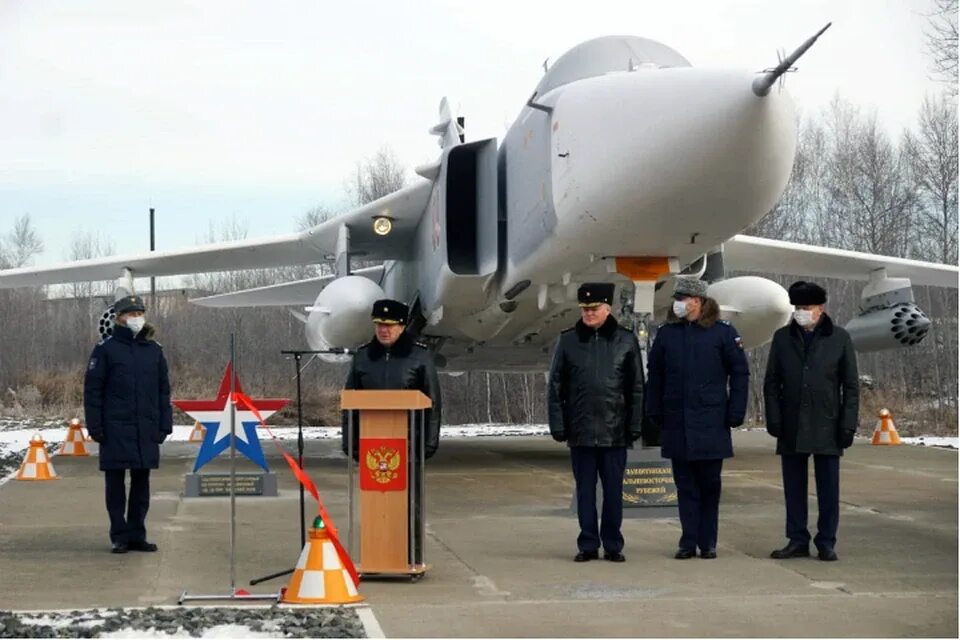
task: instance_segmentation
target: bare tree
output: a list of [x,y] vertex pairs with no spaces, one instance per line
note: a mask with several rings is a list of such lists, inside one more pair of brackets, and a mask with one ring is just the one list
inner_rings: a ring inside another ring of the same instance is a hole
[[356,180],[351,187],[352,196],[356,204],[363,205],[401,189],[405,183],[405,171],[392,150],[387,147],[383,147],[370,158],[356,165]]
[[935,76],[946,85],[945,90],[952,96],[958,96],[958,0],[934,0],[934,10],[928,17],[928,25],[925,33],[927,40],[927,51],[930,57]]
[[[95,233],[89,232],[77,229],[71,240],[69,255],[71,261],[75,261],[111,255],[115,254],[115,246],[112,240]],[[95,295],[109,295],[112,291],[112,283],[107,281],[99,282],[84,282],[72,283],[67,289],[73,297],[79,299],[88,298]]]
[[906,133],[904,142],[910,162],[911,175],[916,188],[918,199],[917,241],[920,255],[925,259],[956,265],[958,259],[957,242],[958,216],[958,123],[956,107],[952,103],[952,99],[945,96],[937,98],[926,96],[919,113],[919,130],[917,134]]
[[42,240],[32,225],[29,213],[25,214],[15,220],[13,228],[0,243],[0,259],[4,268],[24,267],[34,257],[42,252],[44,247]]
[[312,228],[331,219],[337,214],[323,205],[317,205],[300,216],[297,221],[297,228],[302,231]]

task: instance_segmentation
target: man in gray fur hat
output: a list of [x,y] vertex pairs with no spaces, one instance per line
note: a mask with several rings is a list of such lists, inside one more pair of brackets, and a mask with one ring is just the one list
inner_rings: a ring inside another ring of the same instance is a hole
[[659,328],[648,358],[647,415],[650,422],[661,427],[662,456],[671,460],[674,478],[678,491],[678,503],[682,534],[675,557],[683,560],[695,556],[699,547],[701,559],[716,558],[722,461],[734,455],[730,429],[743,423],[747,405],[749,372],[740,337],[734,327],[719,317],[719,304],[707,295],[707,283],[692,277],[678,277],[666,323]]

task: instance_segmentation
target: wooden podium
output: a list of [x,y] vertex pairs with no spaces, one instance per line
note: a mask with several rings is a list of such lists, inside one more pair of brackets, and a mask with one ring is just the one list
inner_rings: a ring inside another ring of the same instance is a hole
[[[341,394],[341,409],[347,411],[348,475],[348,548],[360,574],[366,576],[409,576],[413,579],[421,577],[429,567],[423,561],[424,532],[425,528],[423,474],[425,430],[425,410],[433,406],[430,398],[417,390],[343,390]],[[359,497],[359,556],[355,539],[355,464]],[[354,431],[359,428],[359,463],[354,462]],[[353,411],[359,411],[359,425],[354,424]],[[414,515],[420,512],[419,523]]]

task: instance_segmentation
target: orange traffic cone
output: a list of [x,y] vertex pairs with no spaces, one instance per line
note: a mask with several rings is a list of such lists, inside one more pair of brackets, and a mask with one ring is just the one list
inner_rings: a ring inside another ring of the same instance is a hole
[[318,515],[309,531],[309,537],[298,560],[290,583],[283,593],[282,602],[290,604],[348,604],[363,601],[365,598],[359,594],[355,583],[340,558],[322,519]]
[[89,452],[86,450],[82,427],[77,419],[70,421],[68,432],[66,438],[58,452],[58,455],[65,456],[90,456]]
[[93,440],[85,426],[81,423],[79,419],[75,418],[71,421],[71,425],[75,423],[79,425],[83,432],[85,442],[93,442]]
[[879,416],[879,420],[873,435],[871,445],[901,445],[902,443],[896,429],[890,412],[886,409],[881,409]]
[[189,436],[188,442],[201,442],[205,439],[206,433],[206,428],[197,420],[194,427]]
[[18,472],[15,478],[17,480],[50,480],[57,479],[57,475],[55,471],[45,446],[46,444],[39,433],[36,433],[30,441],[30,446]]

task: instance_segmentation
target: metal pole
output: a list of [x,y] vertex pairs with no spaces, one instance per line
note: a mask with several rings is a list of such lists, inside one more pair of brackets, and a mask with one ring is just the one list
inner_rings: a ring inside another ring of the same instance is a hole
[[[302,355],[298,353],[295,356],[295,364],[297,368],[296,378],[297,392],[298,437],[298,463],[303,470],[303,459],[304,447],[302,409],[301,388],[301,372],[300,363]],[[304,506],[305,497],[303,484],[299,483],[299,500],[300,515],[301,549],[305,547],[306,533]]]
[[[149,211],[150,233],[150,250],[152,253],[155,249],[155,212],[154,208],[150,208]],[[151,308],[155,310],[156,308],[156,296],[155,277],[150,277],[151,295]]]
[[409,537],[408,556],[408,568],[415,563],[416,551],[415,523],[416,519],[416,459],[416,434],[419,421],[415,410],[408,413],[409,434],[408,447],[408,532]]
[[348,484],[347,489],[348,511],[348,551],[351,558],[355,557],[354,532],[355,511],[354,506],[354,488],[353,445],[353,410],[347,410],[347,456]]
[[235,503],[236,443],[236,410],[234,399],[236,374],[236,333],[233,332],[230,339],[231,361],[230,394],[230,404],[231,410],[230,415],[231,425],[230,448],[230,567],[230,589],[232,594],[236,592],[235,575],[235,540],[236,532]]
[[418,490],[419,508],[420,517],[419,522],[420,551],[418,561],[422,565],[425,551],[425,522],[426,518],[425,489],[425,440],[426,418],[426,410],[420,410],[420,449]]

